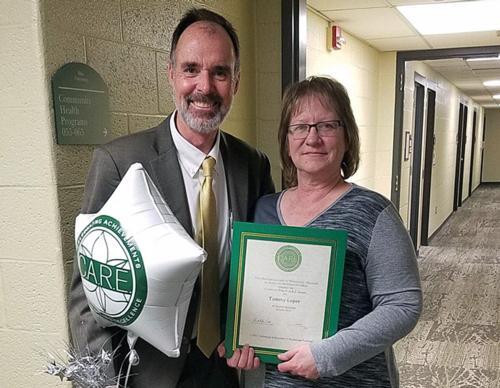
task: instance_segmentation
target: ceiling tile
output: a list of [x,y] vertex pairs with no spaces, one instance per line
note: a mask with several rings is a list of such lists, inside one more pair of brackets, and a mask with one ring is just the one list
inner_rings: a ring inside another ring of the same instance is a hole
[[469,61],[468,64],[470,68],[474,71],[474,70],[487,69],[500,69],[500,60],[491,60],[489,61]]
[[475,101],[480,102],[488,102],[492,100],[492,99],[491,95],[487,94],[489,95],[471,95],[471,96]]
[[457,87],[465,88],[470,89],[479,89],[483,91],[484,92],[486,92],[485,88],[480,80],[476,79],[470,79],[456,80],[452,78],[454,77],[448,77],[452,79]]
[[[477,95],[484,95],[487,91],[483,88],[479,87],[479,86],[475,88],[469,87],[465,87],[459,84],[456,84],[455,86],[463,91],[465,91],[469,96],[473,97]],[[491,100],[491,96],[490,94],[490,98]]]
[[430,46],[420,37],[411,36],[413,37],[386,38],[378,39],[371,39],[365,40],[368,44],[380,51],[418,50],[423,49],[430,49]]
[[323,13],[348,32],[359,38],[364,40],[373,39],[416,36],[415,32],[410,28],[395,9],[387,8],[374,8],[370,9],[349,10],[339,11],[325,11]]
[[[401,5],[425,4],[434,3],[436,0],[307,0],[308,6],[316,9],[332,20],[350,34],[380,51],[393,51],[422,50],[446,48],[473,47],[500,45],[500,38],[496,31],[426,36],[422,37],[416,31],[398,11],[395,7]],[[498,107],[498,102],[492,100],[491,94],[500,93],[497,89],[487,88],[482,85],[483,81],[491,79],[500,79],[500,61],[466,62],[461,58],[443,60],[423,61],[429,66],[459,88],[464,93],[474,98],[482,105],[487,103],[494,108]],[[441,2],[455,2],[456,0],[441,0]]]
[[319,11],[332,10],[356,9],[363,8],[386,7],[389,5],[383,0],[334,0],[336,1],[328,0],[308,0],[306,4]]
[[457,71],[453,69],[440,68],[434,69],[442,74],[446,74],[447,78],[455,80],[456,82],[460,81],[464,82],[468,80],[475,81],[479,81],[479,79],[469,70],[463,70]]
[[469,66],[467,66],[467,63],[461,58],[450,58],[448,59],[428,60],[422,61],[425,63],[431,66],[436,69],[439,68],[444,67],[450,69],[457,69],[470,70]]
[[500,72],[498,69],[478,69],[473,71],[473,74],[479,78],[484,79],[488,79],[493,78],[497,79],[500,78],[499,76]]
[[457,2],[457,0],[385,0],[387,1],[385,2],[393,6],[412,5],[421,4],[425,4],[436,3],[436,1],[439,1],[440,3],[453,2]]
[[484,31],[480,32],[473,32],[453,34],[435,35],[429,35],[424,38],[430,43],[433,48],[449,48],[464,47],[485,46],[500,45],[500,38],[495,31]]

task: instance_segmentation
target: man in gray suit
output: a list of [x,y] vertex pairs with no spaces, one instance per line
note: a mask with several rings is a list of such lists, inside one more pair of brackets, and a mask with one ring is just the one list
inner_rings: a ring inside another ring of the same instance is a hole
[[[200,167],[207,154],[216,160],[213,186],[217,204],[218,232],[218,260],[221,306],[225,305],[228,279],[230,225],[232,220],[249,220],[252,216],[254,203],[260,196],[274,191],[268,159],[262,154],[236,138],[220,130],[219,127],[229,110],[239,83],[239,44],[237,35],[231,24],[220,15],[204,9],[192,9],[184,15],[173,34],[168,72],[175,100],[176,110],[158,126],[142,132],[120,138],[108,144],[96,148],[86,183],[81,213],[96,213],[106,202],[132,163],[140,162],[145,168],[176,217],[190,235],[194,236],[200,226],[196,213],[202,175]],[[196,346],[194,325],[198,294],[196,290],[192,298],[179,358],[170,358],[139,338],[135,347],[140,357],[139,366],[132,368],[131,387],[237,387],[236,371],[226,365],[226,360],[214,349],[207,357]],[[114,369],[109,374],[116,374],[127,350],[127,345],[118,346],[126,332],[117,328],[100,328],[92,316],[84,294],[76,259],[68,308],[73,341],[79,348],[97,352],[103,347],[115,350]],[[255,366],[253,360],[245,354],[245,360],[238,359],[232,365],[250,369]],[[221,307],[221,320],[225,318],[225,308]]]

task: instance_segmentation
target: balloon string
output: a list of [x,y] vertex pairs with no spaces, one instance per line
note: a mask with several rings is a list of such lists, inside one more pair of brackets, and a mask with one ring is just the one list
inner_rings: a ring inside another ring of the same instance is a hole
[[126,388],[128,384],[128,380],[130,375],[132,364],[132,360],[131,362],[130,358],[132,358],[132,349],[130,352],[129,361],[127,370],[125,379],[124,388]]
[[[123,367],[129,356],[131,352],[130,350],[125,356],[125,357],[122,362],[120,366],[120,367],[117,378],[117,383],[115,388],[120,388],[120,384],[122,371]],[[126,384],[125,387],[123,388],[126,388]]]
[[125,380],[123,388],[127,388],[128,382],[130,375],[132,366],[135,366],[139,364],[139,357],[136,350],[134,349],[135,343],[138,337],[130,332],[128,332],[127,336],[127,340],[130,348],[129,352],[126,354],[124,359],[121,364],[118,375],[116,388],[120,388],[120,384],[123,367],[128,358],[128,365],[125,377]]

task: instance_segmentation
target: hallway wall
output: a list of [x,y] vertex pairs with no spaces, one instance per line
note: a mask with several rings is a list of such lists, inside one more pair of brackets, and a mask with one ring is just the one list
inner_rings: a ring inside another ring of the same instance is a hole
[[[477,109],[479,118],[482,116],[482,109],[467,96],[463,95],[458,89],[424,63],[419,61],[411,61],[406,64],[403,129],[403,133],[407,131],[413,134],[414,126],[414,118],[413,113],[415,73],[425,78],[424,85],[436,91],[435,132],[435,141],[430,200],[429,236],[440,226],[453,211],[456,147],[456,141],[458,126],[459,103],[461,101],[467,105],[469,109],[467,131],[467,137],[463,189],[463,199],[467,198],[470,172],[471,155],[470,148],[472,136],[472,124],[473,110]],[[408,161],[402,163],[401,178],[401,195],[400,210],[403,217],[408,215],[410,199],[409,191],[410,183],[410,157]],[[482,121],[478,119],[476,131],[479,139],[482,135]],[[474,158],[480,158],[480,154],[476,150]],[[473,184],[473,190],[479,183]]]
[[308,10],[307,17],[307,37],[306,70],[307,76],[314,75],[328,75],[340,81],[346,88],[350,97],[355,117],[359,128],[361,145],[361,162],[358,172],[349,180],[375,190],[390,198],[391,184],[393,139],[395,92],[395,53],[381,53],[347,33],[343,32],[346,43],[340,50],[328,51],[326,47],[328,23],[325,19]]
[[486,119],[485,146],[484,149],[483,174],[482,178],[484,182],[500,182],[500,109],[488,109],[485,111]]

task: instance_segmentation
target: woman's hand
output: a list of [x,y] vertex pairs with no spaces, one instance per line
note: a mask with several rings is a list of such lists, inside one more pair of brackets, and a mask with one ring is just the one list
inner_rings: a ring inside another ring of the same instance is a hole
[[303,344],[291,349],[284,353],[278,355],[278,360],[284,361],[276,366],[280,372],[286,372],[295,375],[301,376],[308,379],[315,379],[319,378],[319,373],[316,367],[315,361],[312,354],[311,349],[309,344]]
[[[246,370],[252,370],[258,368],[260,365],[260,359],[255,356],[254,349],[245,344],[244,347],[235,349],[235,350],[231,358],[227,359],[227,365],[231,367]],[[225,351],[224,342],[218,345],[217,351],[220,357],[225,357]]]

